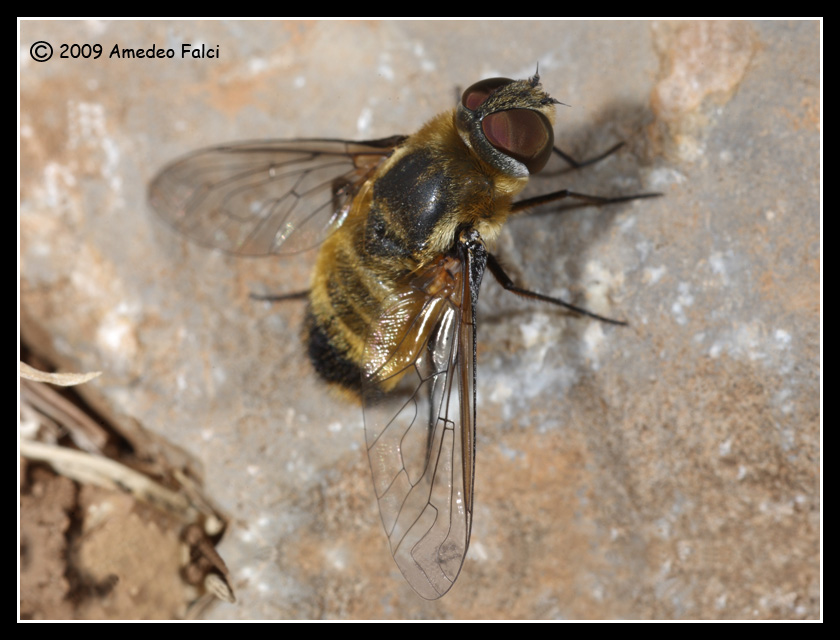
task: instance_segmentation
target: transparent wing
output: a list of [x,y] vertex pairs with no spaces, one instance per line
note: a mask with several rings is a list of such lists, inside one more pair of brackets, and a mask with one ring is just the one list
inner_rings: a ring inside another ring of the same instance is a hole
[[154,178],[149,187],[149,199],[152,206],[163,219],[181,233],[198,244],[238,255],[255,256],[304,251],[318,245],[329,233],[341,224],[349,211],[353,196],[378,165],[405,137],[394,137],[370,142],[354,142],[335,140],[310,140],[249,142],[201,150],[177,160],[166,167]]
[[450,589],[461,569],[469,543],[472,515],[474,456],[474,397],[473,392],[474,346],[473,314],[468,277],[459,260],[448,258],[413,279],[410,284],[387,299],[380,317],[374,324],[366,344],[366,367],[363,390],[366,443],[380,512],[394,558],[404,577],[419,595],[427,599],[438,599]]

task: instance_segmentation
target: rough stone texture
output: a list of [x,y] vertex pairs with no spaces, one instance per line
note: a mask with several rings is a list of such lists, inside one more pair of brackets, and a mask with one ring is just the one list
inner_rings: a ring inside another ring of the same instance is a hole
[[20,543],[20,616],[25,619],[72,618],[74,606],[68,596],[71,588],[67,575],[67,536],[71,521],[70,513],[77,507],[77,491],[73,482],[67,478],[55,476],[44,468],[31,469],[31,482],[24,481],[21,500]]
[[[21,26],[21,320],[24,338],[68,370],[101,370],[107,373],[80,391],[106,410],[131,416],[194,453],[205,464],[207,489],[234,519],[222,548],[240,601],[210,611],[218,618],[819,618],[820,304],[819,24],[815,22],[713,23],[514,22],[434,23],[23,22]],[[536,179],[531,194],[565,187],[603,195],[661,190],[663,198],[510,222],[496,251],[518,281],[630,322],[620,329],[519,300],[485,281],[479,313],[478,457],[472,546],[457,585],[440,601],[424,602],[405,584],[388,553],[369,480],[360,410],[325,391],[311,370],[299,340],[303,305],[254,303],[249,292],[304,289],[308,275],[305,261],[239,260],[189,245],[158,221],[145,205],[145,185],[164,163],[195,148],[235,140],[320,136],[366,139],[413,131],[428,117],[452,105],[456,89],[488,76],[525,77],[538,63],[546,90],[571,107],[559,107],[556,141],[581,159],[625,139],[625,149],[593,168]],[[220,59],[108,60],[111,47],[174,47],[186,42],[219,47]],[[102,58],[31,61],[28,47],[35,42],[103,44]]]

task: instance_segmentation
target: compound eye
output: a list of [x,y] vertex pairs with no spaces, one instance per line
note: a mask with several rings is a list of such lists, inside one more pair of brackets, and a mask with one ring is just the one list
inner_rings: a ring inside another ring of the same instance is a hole
[[549,121],[542,113],[527,109],[513,109],[489,114],[482,121],[482,129],[487,139],[495,148],[525,165],[532,174],[541,170],[547,162],[553,150],[553,129]]
[[501,87],[513,82],[513,80],[506,78],[489,78],[478,82],[472,85],[464,91],[461,101],[463,106],[469,110],[474,111],[484,103],[490,95]]

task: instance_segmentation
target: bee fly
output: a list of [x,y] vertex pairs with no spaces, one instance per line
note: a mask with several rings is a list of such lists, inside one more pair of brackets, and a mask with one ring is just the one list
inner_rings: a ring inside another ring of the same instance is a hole
[[647,194],[605,199],[564,190],[516,202],[512,201],[555,152],[577,167],[581,167],[553,146],[553,125],[557,101],[542,90],[537,74],[528,80],[486,79],[468,87],[456,109],[436,116],[413,135],[362,142],[317,139],[242,143],[195,152],[167,166],[150,184],[150,203],[169,225],[199,244],[242,256],[281,255],[321,246],[310,285],[305,333],[310,358],[321,377],[362,398],[367,450],[380,512],[394,559],[407,581],[422,598],[437,599],[450,590],[460,571],[468,548],[472,521],[475,444],[476,303],[483,274],[487,269],[506,290],[608,322],[619,324],[563,301],[515,286],[488,248],[510,215],[565,198],[598,205],[658,195]]

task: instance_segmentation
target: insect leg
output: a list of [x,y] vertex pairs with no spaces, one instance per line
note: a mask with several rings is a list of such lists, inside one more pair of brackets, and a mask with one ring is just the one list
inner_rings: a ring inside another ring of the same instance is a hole
[[492,254],[487,253],[487,266],[492,274],[504,289],[523,297],[550,303],[559,306],[566,308],[575,312],[610,324],[626,326],[627,322],[612,319],[594,313],[560,299],[524,289],[515,285],[497,260]]
[[584,194],[565,189],[526,199],[511,204],[511,213],[517,213],[545,204],[563,199],[570,198],[578,201],[583,205],[592,205],[599,206],[647,198],[661,197],[662,193],[650,193],[613,197],[603,197]]
[[274,302],[277,302],[291,300],[305,299],[309,296],[310,290],[304,290],[302,291],[294,292],[286,294],[261,294],[251,293],[249,297],[255,300]]
[[556,146],[553,147],[553,152],[556,154],[566,162],[574,169],[579,169],[596,163],[611,155],[619,149],[624,146],[625,142],[619,142],[605,152],[591,159],[580,162],[575,160]]

